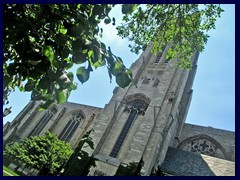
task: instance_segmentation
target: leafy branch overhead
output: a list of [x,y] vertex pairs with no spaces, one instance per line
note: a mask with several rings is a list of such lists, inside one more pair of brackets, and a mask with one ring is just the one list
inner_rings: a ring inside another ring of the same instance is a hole
[[[126,68],[121,58],[113,54],[110,48],[100,41],[98,37],[102,37],[103,29],[99,27],[101,21],[107,24],[115,25],[116,19],[109,16],[109,13],[115,5],[105,4],[100,5],[86,4],[4,4],[4,49],[3,72],[3,104],[8,104],[8,95],[18,87],[20,91],[30,91],[32,100],[42,100],[46,102],[42,107],[45,108],[54,102],[61,103],[65,102],[70,95],[71,91],[76,89],[77,85],[74,81],[74,75],[70,70],[74,65],[78,67],[76,74],[79,81],[84,84],[89,78],[92,70],[106,65],[110,79],[115,75],[117,84],[123,88],[127,87],[132,81],[132,74],[130,70]],[[150,42],[153,43],[153,48],[155,53],[161,51],[161,47],[169,42],[173,44],[168,52],[168,60],[175,57],[179,58],[179,65],[185,68],[190,66],[189,58],[193,52],[203,50],[208,38],[207,31],[216,27],[215,26],[216,17],[220,17],[222,10],[219,5],[205,5],[205,9],[198,10],[198,5],[178,4],[177,5],[171,4],[149,4],[145,6],[134,4],[122,4],[123,24],[117,27],[118,35],[124,38],[128,38],[134,44],[130,46],[132,52],[139,53],[140,50],[144,50]]]
[[223,11],[219,5],[209,4],[211,5],[205,5],[201,7],[197,4],[148,4],[145,6],[133,4],[125,4],[122,8],[122,12],[124,14],[122,25],[117,27],[119,36],[125,38],[134,43],[129,45],[132,52],[137,53],[141,50],[145,50],[148,44],[153,43],[153,53],[162,52],[162,47],[168,44],[170,45],[167,56],[166,58],[170,60],[174,58],[178,58],[178,65],[182,68],[191,68],[190,60],[193,53],[197,51],[201,52],[204,50],[204,46],[207,42],[208,38],[208,31],[215,28],[215,23]]
[[[114,55],[109,48],[106,47],[104,43],[98,40],[97,35],[102,36],[102,30],[99,26],[101,19],[107,24],[111,22],[115,23],[115,18],[110,18],[108,14],[113,5],[69,4],[16,4],[6,4],[4,7],[4,60],[3,65],[4,69],[4,104],[7,104],[8,94],[17,87],[22,91],[28,91],[32,92],[32,100],[43,100],[47,102],[42,107],[48,107],[48,105],[55,101],[59,103],[65,102],[69,96],[71,91],[77,89],[76,82],[75,84],[72,73],[65,73],[75,64],[79,67],[76,73],[78,80],[82,83],[86,82],[89,78],[93,67],[96,68],[106,65],[110,72],[115,71],[115,62],[122,64],[122,71],[114,75],[126,77],[127,69],[123,64],[121,58]],[[125,87],[127,83],[120,83],[123,81],[118,81],[119,86]],[[128,85],[132,80],[127,79]]]

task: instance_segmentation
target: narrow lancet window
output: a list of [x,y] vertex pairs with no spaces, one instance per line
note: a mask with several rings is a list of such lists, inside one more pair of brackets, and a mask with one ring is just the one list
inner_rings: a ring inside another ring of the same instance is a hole
[[61,140],[66,141],[70,141],[70,140],[80,123],[84,120],[84,116],[80,113],[76,113],[78,114],[74,114],[65,126],[61,132],[58,137]]
[[29,134],[28,137],[32,136],[36,136],[40,134],[43,129],[49,121],[57,112],[56,108],[51,108],[48,112],[44,114],[40,120],[39,120],[37,124]]
[[130,128],[137,116],[137,115],[142,114],[144,115],[146,110],[148,106],[148,103],[145,101],[141,99],[136,99],[127,104],[127,105],[125,109],[126,110],[130,112],[127,120],[124,125],[116,142],[110,154],[111,157],[117,157],[117,156],[124,141],[128,133]]
[[160,61],[162,54],[163,53],[159,53],[156,58],[154,62],[156,64],[158,64]]

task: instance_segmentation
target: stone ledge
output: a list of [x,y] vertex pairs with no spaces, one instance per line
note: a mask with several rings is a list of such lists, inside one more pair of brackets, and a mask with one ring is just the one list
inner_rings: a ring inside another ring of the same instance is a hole
[[112,165],[118,167],[120,164],[121,163],[118,159],[111,157],[110,156],[99,153],[100,154],[95,155],[94,158],[96,158],[96,159],[101,161]]

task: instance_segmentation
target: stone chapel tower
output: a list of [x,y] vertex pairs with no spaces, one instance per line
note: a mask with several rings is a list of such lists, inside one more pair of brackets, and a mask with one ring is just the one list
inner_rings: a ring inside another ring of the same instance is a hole
[[166,60],[167,46],[164,51],[156,56],[151,51],[151,46],[144,51],[136,62],[132,64],[131,68],[133,73],[133,77],[137,86],[131,85],[124,89],[120,88],[115,88],[113,96],[108,104],[107,103],[102,112],[98,117],[93,127],[93,130],[90,135],[94,142],[94,150],[90,149],[86,149],[93,157],[97,159],[97,166],[91,169],[89,175],[114,175],[120,164],[127,164],[132,162],[136,163],[143,162],[144,164],[141,170],[142,175],[149,175],[153,169],[161,165],[166,155],[168,147],[178,144],[178,137],[182,129],[191,99],[192,91],[192,85],[197,67],[196,65],[199,53],[195,53],[192,57],[192,70],[183,70],[175,66],[176,60],[170,61]]

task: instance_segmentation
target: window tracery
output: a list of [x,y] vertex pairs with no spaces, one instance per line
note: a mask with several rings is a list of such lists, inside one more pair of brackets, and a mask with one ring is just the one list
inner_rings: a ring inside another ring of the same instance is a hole
[[65,141],[69,141],[73,135],[80,123],[84,120],[84,116],[79,112],[80,113],[73,114],[71,118],[65,126],[61,132],[58,137],[60,138],[58,139]]
[[200,140],[196,140],[189,143],[182,149],[185,150],[201,154],[203,154],[211,156],[215,156],[216,148],[216,146],[209,141],[205,139],[198,139]]
[[178,147],[179,148],[186,151],[194,152],[199,154],[203,154],[215,157],[226,159],[228,159],[228,157],[226,151],[222,145],[217,141],[213,138],[205,134],[198,134],[200,135],[193,136],[189,138],[186,139],[179,144]]
[[57,113],[57,109],[55,107],[53,108],[52,108],[44,114],[40,120],[39,120],[37,124],[29,134],[28,137],[32,136],[36,136],[40,134],[40,133],[52,117]]
[[144,115],[146,110],[147,110],[149,104],[144,100],[142,99],[136,99],[127,103],[127,104],[125,107],[124,111],[128,111],[129,113],[128,119],[127,120],[124,125],[116,142],[110,154],[111,157],[117,157],[117,156],[124,141],[131,126],[135,119],[136,119],[137,115],[141,114]]

